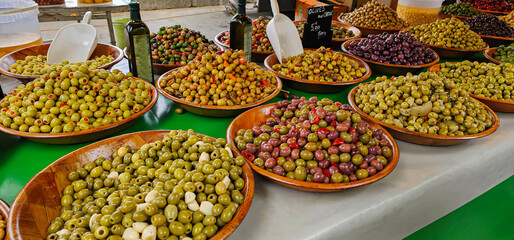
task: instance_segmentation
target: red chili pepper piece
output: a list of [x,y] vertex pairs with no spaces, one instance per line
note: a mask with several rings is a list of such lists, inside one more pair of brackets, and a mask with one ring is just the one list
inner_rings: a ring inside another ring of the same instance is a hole
[[292,143],[294,144],[290,144],[289,147],[294,149],[298,149],[299,147],[300,146],[296,143]]
[[330,177],[330,173],[329,169],[323,169],[323,173],[326,177]]
[[66,106],[67,104],[68,103],[64,103],[60,104],[60,107]]
[[349,128],[349,132],[353,132],[357,130],[356,129],[351,127]]
[[334,140],[332,144],[333,145],[339,145],[344,143],[344,140],[341,138],[338,138],[334,139]]
[[334,103],[334,104],[339,107],[343,105],[341,104],[343,103],[338,102]]
[[265,79],[263,79],[259,81],[264,85],[264,86],[269,87],[269,85]]
[[244,150],[240,153],[242,153],[242,155],[250,161],[251,161],[252,163],[255,158],[255,156],[249,152],[245,150]]
[[265,87],[266,86],[262,85],[257,86],[259,87],[262,92],[265,88]]
[[318,124],[320,121],[319,116],[315,115],[311,121],[309,122],[312,124]]
[[247,59],[243,58],[242,58],[240,59],[239,60],[239,64],[243,64],[247,63]]
[[291,73],[295,73],[294,72],[292,69],[288,71]]
[[279,127],[275,127],[274,130],[275,132],[280,133],[280,128]]
[[336,120],[333,120],[331,124],[333,127],[336,127],[338,123],[337,122]]
[[336,166],[337,167],[338,166],[337,163],[333,162],[331,162],[331,166]]
[[318,128],[317,131],[323,134],[327,134],[330,133],[330,130],[326,128]]
[[424,120],[427,121],[428,121],[428,115],[426,115],[425,117],[424,115]]

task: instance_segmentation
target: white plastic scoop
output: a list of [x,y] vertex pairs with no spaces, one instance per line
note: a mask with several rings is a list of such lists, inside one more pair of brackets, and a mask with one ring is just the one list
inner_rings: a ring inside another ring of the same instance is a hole
[[299,55],[299,54],[303,53],[303,46],[297,30],[293,22],[285,15],[280,13],[278,4],[276,0],[270,0],[272,10],[274,17],[269,22],[267,26],[266,31],[269,40],[278,59],[281,64],[282,62],[282,58]]
[[60,63],[65,60],[67,60],[71,63],[80,62],[84,62],[89,59],[90,56],[96,47],[97,43],[97,37],[96,30],[93,26],[89,24],[91,20],[91,12],[87,11],[84,16],[81,23],[75,23],[67,25],[61,28],[57,33],[48,50],[47,57],[48,63],[53,64]]

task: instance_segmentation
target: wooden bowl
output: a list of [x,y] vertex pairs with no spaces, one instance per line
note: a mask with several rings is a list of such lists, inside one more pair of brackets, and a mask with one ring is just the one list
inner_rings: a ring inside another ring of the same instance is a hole
[[152,92],[152,98],[149,104],[145,108],[129,117],[120,121],[99,127],[75,132],[59,133],[36,133],[22,132],[0,125],[0,131],[16,136],[24,137],[31,141],[49,144],[56,144],[60,145],[65,144],[74,144],[92,141],[94,140],[101,139],[119,132],[125,129],[137,121],[136,120],[151,109],[157,101],[158,97],[157,91],[153,85],[145,81],[144,81],[150,88]]
[[[371,70],[369,66],[363,61],[351,55],[341,53],[345,56],[352,59],[358,63],[360,67],[364,67],[366,69],[366,73],[363,77],[356,79],[352,81],[344,82],[326,82],[314,81],[303,79],[295,78],[283,75],[272,69],[272,65],[279,64],[279,62],[275,54],[273,54],[267,57],[264,62],[265,67],[276,74],[278,76],[289,86],[295,89],[306,92],[315,93],[333,93],[338,92],[350,85],[362,82],[369,78],[371,75]],[[314,50],[312,49],[304,49],[307,50]]]
[[357,58],[366,62],[371,68],[373,72],[389,75],[404,75],[409,72],[414,73],[419,73],[423,69],[431,66],[440,61],[439,57],[436,52],[432,50],[433,54],[435,54],[436,58],[433,62],[421,65],[402,65],[382,63],[362,58],[353,54],[347,49],[350,43],[354,41],[359,41],[362,39],[356,39],[354,40],[348,40],[347,42],[343,43],[341,47],[343,51]]
[[483,35],[479,35],[489,46],[490,47],[497,47],[501,45],[509,46],[513,41],[514,43],[514,38],[500,37]]
[[452,48],[442,47],[428,44],[424,43],[432,49],[438,54],[440,58],[461,59],[465,59],[471,57],[477,53],[485,50],[489,47],[486,42],[486,47],[485,47],[481,49],[462,49]]
[[[67,177],[69,172],[74,171],[87,163],[92,162],[99,157],[103,157],[110,158],[111,154],[120,147],[128,145],[133,148],[162,139],[163,136],[170,132],[169,130],[157,130],[132,133],[119,136],[103,140],[89,145],[74,151],[64,156],[57,160],[37,174],[25,185],[15,199],[12,205],[7,228],[13,239],[22,239],[26,240],[45,239],[48,226],[51,220],[60,215],[61,211],[61,199],[63,190],[70,182]],[[243,172],[242,176],[246,183],[244,188],[241,192],[245,198],[244,202],[238,208],[232,220],[217,232],[211,239],[225,239],[237,228],[244,218],[248,211],[252,202],[254,193],[254,179],[253,174],[248,164],[243,165]]]
[[456,15],[444,14],[446,13],[439,12],[438,17],[437,15],[437,19],[439,19],[452,18],[450,17],[456,18],[460,20],[464,20],[472,18],[470,17],[460,16]]
[[385,29],[368,27],[356,25],[349,23],[343,20],[342,17],[343,14],[340,14],[338,18],[339,22],[349,25],[350,25],[359,29],[363,37],[371,34],[380,34],[385,32],[386,33],[394,33],[403,30],[404,28]]
[[[251,55],[251,61],[254,62],[261,62],[265,60],[268,55],[275,53],[272,51],[258,51],[252,50]],[[230,46],[220,41],[223,34],[228,32],[230,31],[223,31],[225,32],[221,32],[215,36],[214,41],[214,43],[222,48],[221,50],[225,50],[230,49]]]
[[[26,75],[16,74],[9,72],[9,67],[13,64],[18,60],[23,60],[27,56],[46,55],[51,44],[41,44],[43,45],[38,45],[24,48],[10,53],[0,58],[0,73],[10,77],[28,81],[35,79],[42,75]],[[105,65],[98,67],[102,69],[107,69],[113,66],[122,60],[123,56],[122,50],[115,46],[107,44],[98,43],[97,46],[91,55],[90,59],[99,56],[106,55],[110,55],[114,57],[113,61]]]
[[479,9],[475,9],[477,10],[484,13],[487,13],[495,15],[506,15],[510,13],[511,12],[506,12],[492,11]]
[[495,48],[488,48],[488,49],[484,51],[484,55],[489,61],[497,64],[500,64],[503,63],[497,60],[493,58],[495,57],[493,57],[495,52],[497,51],[498,47],[493,47]]
[[404,128],[397,127],[393,125],[385,123],[374,118],[365,113],[360,109],[358,107],[355,101],[355,95],[360,85],[351,90],[348,96],[348,100],[350,104],[363,118],[369,122],[373,122],[379,124],[391,133],[394,138],[402,140],[408,142],[422,145],[437,146],[447,146],[459,144],[470,140],[479,138],[487,136],[493,133],[498,129],[499,125],[499,120],[495,113],[485,104],[481,103],[493,118],[493,125],[485,131],[480,133],[462,136],[449,136],[435,135],[417,132],[408,130]]
[[265,98],[250,104],[241,105],[233,106],[213,106],[198,104],[186,101],[176,97],[170,94],[160,87],[160,82],[163,82],[168,75],[173,71],[178,71],[181,69],[174,69],[160,76],[156,83],[157,90],[165,97],[171,100],[181,108],[185,109],[187,111],[198,115],[212,117],[232,117],[238,115],[243,112],[249,109],[262,104],[272,99],[279,94],[282,88],[282,83],[277,76],[277,89],[271,94]]
[[[362,34],[359,29],[348,24],[343,23],[338,21],[332,21],[332,24],[335,24],[341,27],[343,27],[353,32],[355,36],[354,37],[346,38],[332,38],[332,43],[331,48],[334,49],[338,49],[340,48],[342,43],[348,40],[355,39],[359,38]],[[292,22],[296,25],[298,25],[301,23],[305,23],[306,21],[307,20],[302,20],[300,21],[296,21]],[[300,35],[301,38],[304,36]]]
[[[384,130],[384,134],[392,147],[393,155],[388,160],[388,165],[382,170],[373,176],[357,181],[345,183],[328,183],[314,183],[292,179],[275,174],[268,171],[255,165],[246,159],[247,162],[255,172],[272,181],[286,187],[298,190],[312,192],[334,192],[356,187],[363,186],[377,181],[383,178],[393,171],[397,164],[399,159],[399,152],[397,144],[391,135],[376,123],[368,122],[371,130],[379,128]],[[243,113],[234,119],[229,126],[227,132],[227,141],[232,144],[232,150],[240,154],[234,141],[239,129],[251,129],[254,125],[265,123],[267,118],[272,114],[272,111],[276,103],[272,103],[254,108]]]
[[[9,206],[6,202],[1,199],[0,200],[0,214],[5,222],[7,223],[9,214]],[[4,229],[5,233],[5,235],[4,240],[7,240],[11,238],[8,236],[7,235],[7,229]]]
[[[164,74],[165,73],[170,70],[181,67],[185,66],[187,64],[164,64],[152,63],[153,74],[160,75]],[[128,48],[124,48],[123,51],[125,59],[126,58],[130,61],[129,55],[128,52]]]
[[[504,100],[494,99],[476,95],[470,93],[470,96],[478,100],[493,110],[497,112],[514,112],[514,101],[510,101]],[[433,66],[428,69],[429,72],[436,72],[440,71],[441,64],[438,64]]]

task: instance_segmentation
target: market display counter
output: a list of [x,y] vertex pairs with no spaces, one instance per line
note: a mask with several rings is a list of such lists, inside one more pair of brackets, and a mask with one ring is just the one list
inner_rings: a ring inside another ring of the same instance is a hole
[[[498,130],[490,136],[452,147],[431,147],[412,144],[397,140],[400,153],[400,159],[397,167],[390,175],[375,183],[362,187],[335,193],[312,193],[298,191],[283,187],[255,175],[255,196],[250,211],[242,223],[229,239],[397,239],[405,237],[466,203],[511,176],[514,171],[514,164],[511,159],[514,154],[514,114],[497,113],[501,123]],[[42,169],[60,157],[90,143],[59,146],[42,144],[0,133],[0,197],[10,204],[26,182]],[[161,95],[156,105],[132,126],[117,135],[139,131],[163,129],[186,129],[193,128],[196,132],[216,137],[225,137],[227,127],[233,118],[209,118],[186,113],[182,115],[175,114],[176,105]],[[347,95],[351,87],[342,92],[333,94],[311,94],[299,92],[285,87],[293,94],[309,97],[316,96],[320,99],[326,97],[347,104]],[[114,67],[127,71],[126,59]],[[374,79],[379,75],[375,74],[370,79]],[[276,97],[272,102],[280,100]]]

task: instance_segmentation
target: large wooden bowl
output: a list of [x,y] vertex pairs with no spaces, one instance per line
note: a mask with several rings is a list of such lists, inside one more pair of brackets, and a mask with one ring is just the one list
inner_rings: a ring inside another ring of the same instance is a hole
[[[170,70],[181,67],[185,66],[187,64],[164,64],[152,63],[153,74],[160,75],[161,75]],[[126,46],[123,50],[124,57],[128,59],[130,62],[130,56],[128,52],[128,48]]]
[[484,51],[484,55],[489,61],[497,64],[501,64],[502,62],[499,61],[494,58],[494,53],[497,51],[498,47],[493,47],[495,48],[490,48]]
[[436,146],[447,146],[459,144],[467,141],[487,136],[493,133],[498,129],[499,125],[499,120],[495,113],[485,104],[481,103],[493,118],[493,124],[491,127],[480,133],[462,136],[446,136],[429,134],[412,131],[389,124],[383,122],[376,119],[365,113],[360,109],[358,107],[355,101],[355,95],[360,85],[351,90],[348,96],[348,100],[350,104],[363,118],[369,122],[379,123],[380,125],[390,132],[393,137],[407,142],[423,145]]
[[180,99],[167,92],[162,88],[160,86],[160,82],[163,82],[168,75],[173,71],[178,71],[181,69],[174,69],[160,76],[156,83],[157,89],[162,95],[171,100],[180,107],[187,111],[198,115],[212,117],[231,117],[236,116],[245,111],[249,109],[262,104],[272,99],[279,94],[282,88],[282,83],[277,76],[277,88],[275,91],[265,98],[250,104],[231,106],[213,106],[198,104]]
[[[18,60],[23,60],[27,56],[47,55],[48,49],[50,46],[50,44],[41,44],[43,45],[30,46],[10,53],[0,58],[0,73],[10,77],[28,81],[40,77],[40,75],[26,75],[16,74],[9,72],[9,67],[13,64]],[[107,69],[113,66],[119,62],[123,59],[123,54],[121,49],[115,46],[107,44],[98,43],[90,58],[91,59],[98,56],[106,55],[110,55],[114,57],[113,61],[109,63],[99,67],[99,68],[103,69]]]
[[338,18],[339,21],[345,24],[350,25],[359,29],[363,37],[371,34],[391,33],[399,32],[400,31],[404,29],[405,28],[403,28],[383,29],[379,28],[368,27],[356,25],[349,23],[343,20],[342,17],[343,14],[340,14]]
[[[37,174],[27,183],[16,197],[12,205],[7,228],[13,239],[36,240],[45,239],[48,226],[52,219],[60,215],[61,205],[61,199],[63,190],[70,182],[67,177],[69,172],[74,171],[99,157],[104,157],[108,160],[112,153],[120,147],[128,145],[133,148],[138,148],[147,143],[162,140],[162,137],[170,132],[169,130],[157,130],[132,133],[119,136],[103,140],[89,145],[72,152],[62,157],[47,167]],[[226,239],[239,225],[247,214],[253,199],[254,191],[254,179],[253,174],[247,163],[243,167],[243,172],[242,176],[245,181],[244,189],[241,192],[245,198],[244,202],[239,206],[232,220],[217,232],[211,239]]]
[[485,47],[481,49],[462,49],[452,48],[442,47],[428,44],[424,43],[432,49],[438,54],[440,58],[461,59],[465,59],[471,57],[477,53],[485,50],[489,47],[486,42],[486,45]]
[[[9,206],[6,202],[1,199],[0,200],[0,214],[5,222],[9,221],[8,220],[9,212]],[[11,239],[9,238],[11,237],[7,236],[7,232],[5,228],[4,231],[6,231],[5,234],[4,240],[6,240]]]
[[359,41],[363,39],[356,39],[354,40],[350,40],[343,43],[341,47],[343,51],[357,58],[366,62],[371,68],[373,72],[389,75],[404,75],[409,72],[414,73],[419,73],[423,69],[431,66],[437,63],[440,59],[438,55],[435,51],[431,50],[436,57],[436,58],[433,62],[421,65],[402,65],[382,63],[362,58],[351,53],[348,49],[349,44],[354,41]]
[[363,77],[356,79],[352,81],[342,82],[331,82],[311,81],[311,80],[295,78],[283,75],[272,69],[272,65],[279,64],[279,62],[275,54],[270,55],[265,59],[264,64],[266,68],[273,72],[283,80],[285,84],[295,89],[306,92],[315,93],[333,93],[338,92],[342,90],[350,85],[362,82],[369,78],[371,75],[371,70],[369,66],[363,61],[351,55],[341,53],[345,56],[352,59],[358,63],[360,67],[364,67],[366,69],[366,73]]
[[145,81],[144,81],[151,89],[152,98],[149,104],[145,108],[129,117],[120,121],[99,127],[75,132],[59,133],[36,133],[22,132],[0,125],[0,131],[16,136],[24,137],[31,141],[49,144],[56,144],[60,145],[65,144],[74,144],[92,141],[110,136],[123,130],[135,123],[137,119],[147,112],[154,106],[157,101],[158,97],[157,91],[153,85]]
[[476,9],[477,10],[484,13],[487,13],[495,15],[506,15],[510,13],[511,12],[506,12],[492,11],[488,10]]
[[[296,180],[281,176],[268,171],[255,165],[246,159],[253,170],[264,177],[283,186],[298,190],[312,192],[334,192],[356,187],[363,186],[377,181],[383,178],[393,171],[397,164],[399,159],[399,152],[397,144],[391,135],[376,123],[368,122],[371,130],[379,128],[384,130],[384,134],[392,147],[393,155],[388,159],[388,165],[382,170],[373,176],[361,180],[345,183],[316,183]],[[255,125],[265,123],[267,118],[272,114],[272,111],[276,103],[272,103],[254,108],[243,113],[234,119],[229,126],[227,132],[227,141],[232,144],[232,150],[240,155],[240,153],[234,140],[239,129],[250,129]]]
[[[493,110],[497,112],[514,112],[514,101],[510,101],[504,100],[494,99],[476,95],[470,93],[470,96],[478,100]],[[441,64],[438,64],[433,66],[428,69],[429,72],[436,72],[440,71]]]
[[[362,34],[360,30],[359,29],[348,24],[337,21],[332,21],[332,24],[335,24],[341,27],[343,27],[353,32],[354,33],[354,37],[346,38],[332,38],[332,42],[331,47],[333,49],[339,49],[341,46],[341,44],[348,40],[355,39],[359,38]],[[293,22],[295,25],[299,25],[300,23],[304,23],[308,20],[303,20],[299,21],[295,21]],[[300,35],[301,38],[304,38],[302,37],[304,36]]]
[[[272,51],[260,51],[252,50],[251,53],[251,61],[254,62],[261,62],[265,60],[268,55],[275,53]],[[221,41],[221,38],[223,34],[228,32],[230,31],[223,31],[225,32],[221,32],[215,36],[214,41],[216,45],[221,46],[222,49],[220,50],[225,50],[230,49],[230,46],[226,44]]]
[[483,35],[479,35],[489,46],[490,47],[497,47],[501,45],[503,45],[507,46],[514,42],[514,38],[500,37]]

